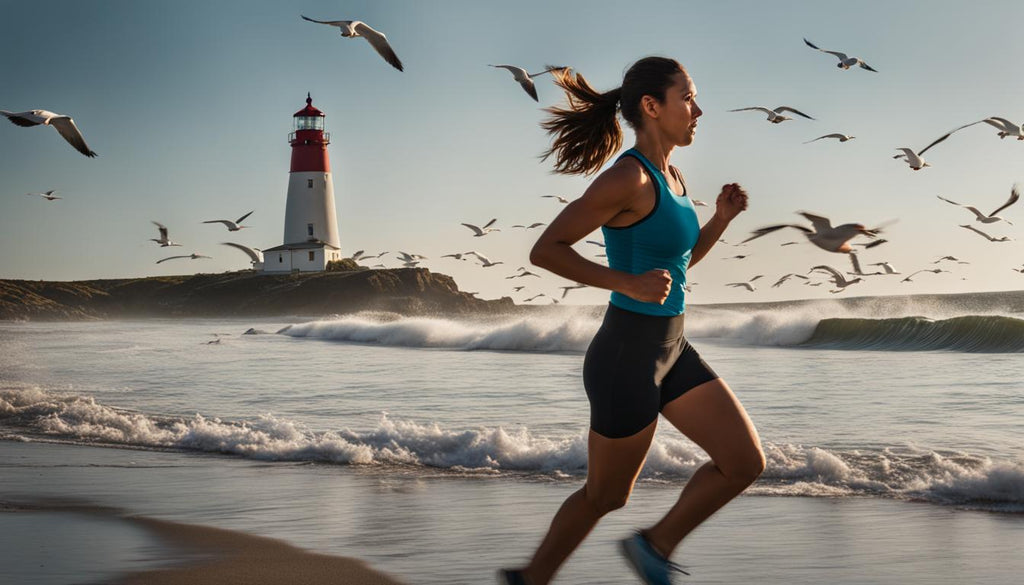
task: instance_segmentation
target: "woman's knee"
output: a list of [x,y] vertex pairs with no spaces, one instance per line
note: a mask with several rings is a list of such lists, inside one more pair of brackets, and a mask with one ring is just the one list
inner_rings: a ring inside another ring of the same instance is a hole
[[766,468],[766,459],[763,450],[759,444],[755,444],[745,451],[724,464],[716,463],[721,471],[731,482],[745,486],[754,483]]
[[609,487],[594,487],[587,484],[584,488],[584,496],[594,511],[602,516],[625,506],[628,501],[631,491],[630,489],[626,489]]

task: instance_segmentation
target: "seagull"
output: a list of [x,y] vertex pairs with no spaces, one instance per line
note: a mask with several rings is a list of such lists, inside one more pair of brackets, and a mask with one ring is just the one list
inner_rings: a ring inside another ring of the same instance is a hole
[[204,221],[201,223],[221,223],[225,225],[229,231],[238,231],[241,229],[246,228],[250,226],[241,225],[241,222],[254,212],[250,210],[250,212],[246,214],[234,221],[226,220],[214,220]]
[[836,67],[847,70],[854,66],[858,66],[869,71],[878,72],[865,63],[862,59],[848,56],[844,53],[836,51],[831,51],[822,49],[813,44],[804,37],[804,42],[810,47],[819,51],[827,53],[835,56],[840,60]]
[[55,190],[51,190],[44,192],[40,192],[26,193],[30,196],[35,196],[37,195],[50,201],[58,200],[59,199],[63,199],[62,197],[53,195],[55,192]]
[[1011,270],[1024,274],[1024,267],[1020,268],[1011,268]]
[[398,259],[403,261],[407,263],[428,259],[428,257],[417,254],[411,254],[401,251],[399,251],[400,256],[396,257]]
[[745,282],[727,283],[726,286],[735,287],[742,287],[747,289],[749,291],[754,293],[755,289],[751,283],[763,277],[763,275],[756,275]]
[[487,223],[482,228],[471,224],[465,223],[460,224],[470,229],[474,232],[474,237],[481,237],[489,233],[493,232],[500,231],[500,229],[491,227],[496,221],[496,217]]
[[156,264],[158,264],[169,260],[182,258],[197,259],[201,258],[208,259],[212,259],[212,257],[199,254],[193,253],[189,255],[181,255],[168,257],[157,261]]
[[488,65],[492,67],[505,69],[512,73],[514,78],[532,99],[539,102],[538,95],[534,84],[532,78],[549,73],[553,71],[561,71],[568,68],[564,67],[546,66],[545,70],[538,73],[531,74],[522,68],[510,65]]
[[763,227],[756,230],[753,235],[742,242],[744,243],[786,227],[790,227],[800,230],[812,243],[829,252],[847,253],[852,249],[849,240],[859,235],[875,238],[882,228],[868,229],[862,224],[856,223],[848,223],[832,227],[829,219],[824,217],[805,212],[798,213],[812,222],[813,229],[793,224],[783,224]]
[[1004,118],[994,116],[985,119],[969,123],[958,127],[948,132],[934,141],[921,151],[922,153],[933,146],[946,140],[954,133],[958,131],[981,123],[985,123],[994,127],[998,130],[997,135],[1002,139],[1011,136],[1015,136],[1019,140],[1024,140],[1024,126],[1016,124]]
[[518,292],[525,288],[525,286],[520,285],[522,286],[517,286],[513,287],[513,291],[516,292]]
[[856,253],[850,252],[848,255],[851,261],[853,268],[853,272],[848,274],[852,274],[856,276],[866,276],[881,275],[885,273],[881,272],[864,273],[860,265],[859,260]]
[[547,296],[544,292],[539,294],[523,300],[523,302],[529,302],[541,297]]
[[561,196],[555,195],[542,195],[541,198],[553,198],[557,199],[558,202],[562,204],[568,204],[569,202],[570,201],[566,198]]
[[705,202],[701,200],[695,199],[691,199],[691,203],[695,206],[707,206],[709,205]]
[[750,255],[734,255],[736,256],[725,258],[724,259],[724,260],[733,259],[743,259],[749,256]]
[[1012,240],[1007,236],[1003,236],[996,238],[969,225],[960,225],[960,227],[967,229],[979,234],[987,239],[991,242],[1007,242]]
[[904,158],[909,165],[911,169],[916,171],[931,165],[923,160],[920,155],[925,151],[923,150],[915,154],[912,149],[903,147],[895,149],[903,152],[903,154],[894,155],[893,159]]
[[501,264],[503,264],[503,261],[493,262],[486,257],[480,254],[474,252],[473,254],[479,259],[481,263],[481,267],[485,268],[490,267]]
[[394,51],[389,44],[384,34],[372,28],[364,22],[356,20],[322,21],[299,15],[305,20],[312,22],[339,27],[341,36],[348,38],[362,37],[366,39],[376,52],[387,62],[399,71],[403,71],[403,65]]
[[513,228],[517,228],[532,229],[546,225],[546,223],[540,222],[535,222],[528,226],[524,225],[518,224],[511,226]]
[[442,255],[441,258],[450,257],[454,258],[456,260],[460,260],[465,261],[469,259],[463,257],[471,253],[472,252],[465,252],[463,253],[458,253]]
[[580,283],[576,283],[575,285],[559,287],[563,292],[561,298],[564,299],[571,290],[588,287],[588,285]]
[[353,253],[350,257],[350,259],[357,262],[362,259],[367,257],[369,257],[364,254],[364,250],[361,249]]
[[586,240],[585,243],[587,243],[598,246],[598,247],[605,248],[606,244],[605,243],[593,240]]
[[938,198],[948,203],[966,208],[974,214],[977,221],[984,224],[993,223],[999,221],[1005,221],[1012,226],[1012,222],[996,215],[1000,211],[1016,203],[1020,197],[1020,190],[1019,185],[1014,185],[1009,198],[1005,203],[992,212],[986,215],[981,212],[974,206],[960,204],[951,200],[938,196]]
[[829,273],[831,276],[831,280],[837,288],[835,290],[831,290],[832,293],[842,292],[848,286],[862,281],[862,279],[858,277],[848,281],[838,270],[826,265],[819,265],[812,268],[809,272],[822,271]]
[[781,106],[771,110],[764,107],[750,107],[728,110],[730,112],[736,112],[753,110],[762,111],[768,115],[767,120],[774,124],[794,119],[783,115],[782,112],[790,112],[808,119],[814,120],[814,118],[803,113],[793,108],[786,106]]
[[842,143],[856,138],[857,137],[838,133],[830,133],[803,143],[808,144],[822,139],[829,138],[833,138],[837,139]]
[[970,262],[960,260],[954,256],[946,255],[931,263],[936,264],[942,261],[946,260],[959,263],[957,264],[970,264]]
[[52,127],[70,144],[77,150],[84,155],[91,158],[99,155],[88,147],[81,133],[70,116],[55,113],[44,110],[32,110],[18,113],[0,110],[0,114],[4,115],[13,123],[19,126],[28,127],[39,125],[48,125]]
[[878,263],[869,264],[872,266],[880,266],[883,270],[886,275],[901,274],[900,272],[895,271],[891,264],[887,262],[880,262]]
[[242,251],[250,258],[253,265],[260,262],[261,260],[258,248],[254,249],[240,244],[229,242],[222,242],[221,244],[233,247]]
[[808,281],[808,277],[806,276],[794,273],[787,273],[778,279],[772,286],[773,289],[780,286],[790,278],[793,277],[800,278]]
[[909,275],[899,282],[911,282],[912,277],[920,273],[925,272],[929,272],[938,274],[939,273],[950,272],[942,269],[934,268],[936,269],[925,269],[919,270]]
[[541,276],[528,270],[524,270],[520,272],[511,276],[504,277],[508,279],[531,276],[537,277]]
[[181,244],[170,241],[168,237],[168,228],[165,226],[155,221],[151,222],[158,227],[160,238],[158,239],[151,239],[149,240],[159,243],[161,247],[176,246],[181,246]]
[[790,241],[781,244],[780,247],[799,244],[801,242],[795,241]]

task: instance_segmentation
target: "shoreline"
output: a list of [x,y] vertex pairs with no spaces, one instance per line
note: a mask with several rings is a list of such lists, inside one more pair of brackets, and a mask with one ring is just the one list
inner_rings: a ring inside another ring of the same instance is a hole
[[146,516],[126,514],[118,509],[100,505],[69,501],[45,501],[26,503],[0,502],[0,514],[49,514],[60,518],[72,515],[97,520],[119,522],[139,529],[153,536],[158,543],[159,554],[145,560],[154,567],[118,573],[108,581],[116,585],[193,585],[197,584],[238,585],[314,584],[327,583],[343,585],[405,585],[402,581],[374,569],[360,559],[309,552],[280,540],[211,526],[175,522]]

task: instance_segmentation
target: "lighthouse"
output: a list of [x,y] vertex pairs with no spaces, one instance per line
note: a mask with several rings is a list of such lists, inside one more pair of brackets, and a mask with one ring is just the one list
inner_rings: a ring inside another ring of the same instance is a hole
[[325,114],[313,106],[311,96],[307,93],[306,106],[294,114],[293,131],[287,136],[292,150],[282,245],[264,250],[263,271],[271,272],[324,271],[329,261],[341,259],[333,184],[327,148],[331,137],[324,129]]

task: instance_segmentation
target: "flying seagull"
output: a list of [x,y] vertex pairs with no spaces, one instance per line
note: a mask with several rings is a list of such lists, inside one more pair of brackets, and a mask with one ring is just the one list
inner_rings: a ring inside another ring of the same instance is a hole
[[156,221],[151,222],[158,227],[160,238],[156,239],[151,238],[151,241],[157,242],[161,247],[176,246],[181,246],[181,244],[170,241],[168,235],[168,228]]
[[542,195],[541,198],[553,198],[557,199],[558,202],[562,204],[568,204],[569,200],[561,196],[555,195]]
[[575,285],[559,287],[563,292],[561,298],[564,299],[571,290],[588,287],[588,285],[580,283],[576,283]]
[[933,269],[924,269],[916,271],[912,273],[899,282],[912,282],[912,278],[916,275],[923,272],[929,272],[938,274],[939,273],[950,272],[948,271],[937,268]]
[[19,126],[28,127],[40,125],[48,125],[52,127],[70,144],[81,153],[89,158],[99,156],[88,147],[81,133],[70,116],[55,113],[44,110],[33,110],[17,113],[0,110],[0,114],[4,115],[13,123]]
[[960,204],[951,200],[938,196],[939,199],[951,204],[963,207],[972,212],[975,216],[977,221],[984,224],[993,223],[999,221],[1004,221],[1012,226],[1013,224],[1007,220],[996,215],[1000,211],[1016,203],[1020,197],[1020,192],[1019,185],[1014,185],[1011,190],[1010,198],[1005,203],[995,210],[987,215],[982,213],[974,206]]
[[553,71],[562,71],[567,67],[546,66],[545,70],[540,72],[531,74],[522,68],[510,65],[488,65],[495,68],[502,68],[507,70],[512,73],[515,81],[519,83],[526,93],[536,101],[540,101],[532,78],[549,73]]
[[725,286],[746,288],[749,291],[754,293],[755,289],[751,283],[764,276],[762,275],[757,275],[744,282],[728,283]]
[[848,281],[838,270],[826,265],[819,265],[812,268],[809,272],[821,271],[826,272],[830,275],[832,281],[836,288],[836,289],[829,291],[832,293],[842,292],[848,286],[862,281],[862,279],[858,277]]
[[511,226],[513,228],[517,228],[532,229],[546,225],[546,223],[540,222],[535,222],[528,226],[519,224]]
[[472,224],[464,223],[461,224],[474,232],[474,237],[481,237],[492,232],[500,231],[500,229],[491,227],[496,221],[495,217],[482,227],[478,227]]
[[985,119],[969,123],[958,127],[948,132],[934,141],[922,150],[919,154],[944,141],[958,131],[978,124],[985,123],[997,128],[997,135],[1002,139],[1011,136],[1015,136],[1019,140],[1024,140],[1024,125],[1018,125],[1004,118],[994,116]]
[[836,51],[831,51],[822,49],[813,44],[804,37],[804,42],[810,47],[819,51],[827,53],[837,57],[840,60],[836,67],[847,70],[854,66],[858,66],[869,71],[876,72],[877,71],[865,63],[862,59],[854,57],[850,57],[844,53]]
[[372,28],[364,22],[355,20],[322,21],[299,15],[306,21],[339,27],[341,36],[348,38],[360,37],[365,38],[378,54],[387,62],[399,71],[403,71],[403,66],[400,60],[388,42],[384,34]]
[[250,212],[246,214],[234,221],[226,220],[212,220],[201,222],[204,223],[221,223],[225,225],[229,231],[239,231],[239,230],[250,226],[241,225],[241,222],[254,212],[250,210]]
[[903,158],[907,162],[911,169],[916,171],[931,165],[923,160],[921,157],[923,150],[916,153],[912,149],[903,147],[895,149],[903,153],[892,156],[895,159]]
[[884,273],[888,275],[897,274],[902,274],[896,271],[890,263],[886,262],[880,262],[878,263],[869,264],[872,266],[879,266],[883,269]]
[[793,118],[782,115],[782,112],[790,112],[808,119],[814,120],[814,118],[795,109],[787,106],[782,106],[772,109],[756,106],[758,107],[750,107],[728,110],[730,112],[735,112],[755,110],[764,112],[768,115],[767,120],[774,124],[778,124],[787,120],[792,120]]
[[960,225],[960,227],[970,230],[986,238],[991,242],[1007,242],[1012,240],[1007,236],[1003,236],[996,238],[969,225]]
[[195,259],[203,258],[206,259],[212,259],[212,257],[199,254],[193,253],[189,255],[180,255],[168,257],[157,261],[156,264],[158,264],[169,260],[182,258]]
[[45,192],[38,192],[28,193],[27,195],[31,196],[35,196],[37,195],[49,201],[53,201],[59,199],[63,199],[62,197],[53,195],[55,192],[55,190],[50,190]]
[[240,250],[246,254],[251,260],[254,265],[262,260],[258,252],[260,250],[245,246],[240,244],[229,242],[222,242],[221,244],[233,247]]
[[853,139],[857,137],[838,133],[831,133],[819,137],[809,141],[804,142],[804,144],[808,144],[822,139],[829,138],[834,138],[839,140],[839,142],[845,142]]
[[810,242],[823,249],[830,252],[847,253],[852,249],[849,240],[859,235],[875,238],[882,228],[867,229],[863,224],[855,223],[848,223],[833,227],[828,218],[805,212],[798,212],[812,223],[813,229],[794,224],[782,224],[764,227],[754,231],[752,236],[740,243],[745,243],[778,230],[788,227],[801,230]]
[[772,286],[773,289],[780,286],[790,278],[793,277],[799,278],[804,280],[808,280],[808,277],[806,276],[794,273],[787,273],[779,278]]

